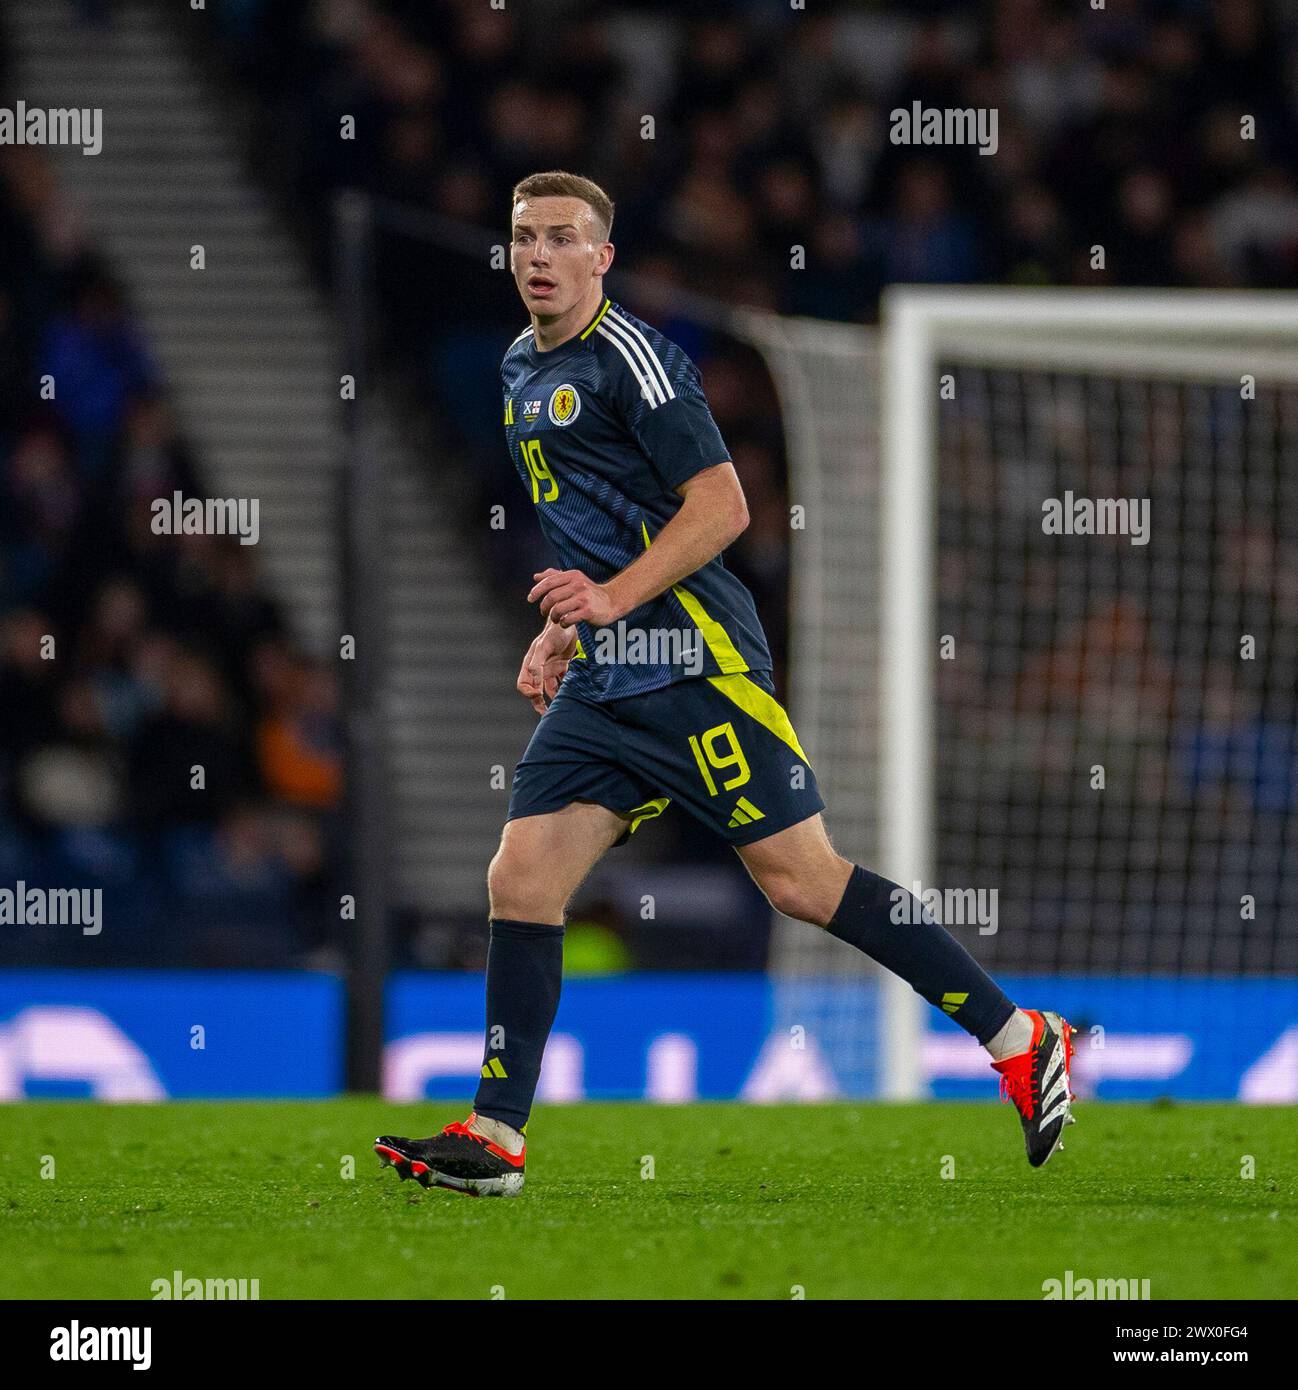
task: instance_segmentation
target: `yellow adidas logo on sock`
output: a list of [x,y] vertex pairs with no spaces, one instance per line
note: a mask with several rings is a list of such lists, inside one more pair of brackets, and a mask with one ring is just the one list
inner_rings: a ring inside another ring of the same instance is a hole
[[507,1074],[498,1056],[492,1056],[489,1062],[483,1065],[481,1071],[482,1078],[507,1079]]
[[730,828],[746,825],[764,818],[764,814],[745,797],[740,797],[737,803],[728,824]]
[[954,1014],[968,999],[968,993],[947,992],[943,995],[941,1008],[948,1014]]

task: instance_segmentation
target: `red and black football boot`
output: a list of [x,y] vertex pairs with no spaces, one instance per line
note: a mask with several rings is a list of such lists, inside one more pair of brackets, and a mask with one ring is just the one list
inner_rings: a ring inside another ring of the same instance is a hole
[[518,1196],[524,1187],[525,1150],[514,1156],[471,1128],[476,1115],[471,1114],[466,1122],[453,1122],[438,1135],[424,1139],[412,1139],[395,1136],[380,1136],[373,1147],[385,1166],[393,1166],[402,1180],[413,1178],[426,1187],[435,1186],[476,1196]]
[[1025,1052],[991,1064],[1001,1076],[1001,1098],[1013,1102],[1018,1111],[1024,1132],[1028,1160],[1032,1167],[1041,1167],[1057,1149],[1063,1149],[1062,1134],[1065,1126],[1076,1122],[1071,1112],[1070,1068],[1073,1051],[1071,1025],[1056,1013],[1025,1010],[1033,1025],[1032,1042]]

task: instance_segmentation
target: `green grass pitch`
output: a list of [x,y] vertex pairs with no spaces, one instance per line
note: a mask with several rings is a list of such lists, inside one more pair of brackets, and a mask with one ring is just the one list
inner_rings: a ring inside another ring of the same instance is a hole
[[995,1104],[843,1105],[808,1107],[596,1105],[540,1108],[532,1121],[527,1191],[517,1200],[473,1199],[400,1181],[371,1152],[378,1132],[424,1134],[461,1113],[450,1106],[396,1107],[371,1098],[311,1103],[181,1103],[144,1107],[50,1101],[0,1106],[0,1297],[150,1298],[156,1278],[256,1278],[261,1298],[760,1298],[1008,1298],[1041,1299],[1047,1278],[1147,1278],[1156,1298],[1293,1298],[1298,1292],[1298,1116],[1293,1109],[1081,1103],[1064,1151],[1035,1173],[1025,1163],[1016,1116]]

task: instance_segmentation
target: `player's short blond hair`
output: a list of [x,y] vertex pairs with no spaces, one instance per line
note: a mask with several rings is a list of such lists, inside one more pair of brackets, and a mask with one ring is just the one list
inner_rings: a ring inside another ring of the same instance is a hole
[[530,175],[519,181],[512,190],[511,213],[520,198],[534,198],[550,196],[574,197],[587,203],[595,214],[595,222],[603,240],[608,240],[613,223],[614,204],[601,187],[588,178],[565,171],[555,170]]

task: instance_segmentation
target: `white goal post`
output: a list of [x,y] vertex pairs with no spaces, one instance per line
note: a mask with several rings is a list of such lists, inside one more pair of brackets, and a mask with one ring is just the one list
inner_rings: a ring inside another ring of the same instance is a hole
[[[1267,292],[1158,291],[893,287],[883,296],[881,405],[883,658],[881,673],[881,785],[887,789],[888,811],[880,826],[883,870],[909,885],[908,874],[929,885],[935,870],[934,776],[936,765],[934,672],[938,638],[934,589],[937,559],[939,367],[950,362],[1031,372],[1056,371],[1210,382],[1239,387],[1244,379],[1290,385],[1298,381],[1298,295]],[[923,1003],[892,977],[886,976],[885,1093],[898,1098],[923,1094]]]
[[[1224,469],[1237,493],[1288,495],[1276,479],[1298,457],[1298,295],[1262,292],[893,287],[884,293],[881,329],[747,313],[737,331],[763,351],[785,414],[790,502],[807,513],[792,537],[790,706],[830,805],[828,820],[840,850],[905,885],[933,886],[944,867],[938,781],[964,778],[971,751],[940,718],[937,684],[939,595],[939,527],[969,505],[948,436],[969,422],[941,398],[943,372],[964,373],[981,398],[974,424],[984,451],[1004,451],[1058,485],[1071,465],[1052,429],[1054,412],[1128,462],[1147,446],[1165,456],[1187,448],[1184,484],[1212,491]],[[877,1017],[856,1032],[840,1017],[820,1020],[836,1041],[835,1056],[871,1052],[865,1083],[876,1094],[905,1100],[926,1094],[926,1005],[901,981],[882,973]],[[974,839],[1002,816],[1031,814],[1031,803],[1003,792],[987,770],[1020,731],[1011,722],[986,738],[993,748],[968,777],[959,822]],[[776,977],[851,976],[863,970],[853,955],[798,924],[779,924],[772,964]],[[1169,524],[1180,528],[1149,590],[1163,608],[1174,609],[1215,514],[1208,509]],[[995,559],[1022,543],[1025,498],[979,498],[971,544]],[[1084,618],[1091,603],[1121,590],[1087,553],[1065,557],[1065,619]],[[1104,913],[1113,863],[1125,853],[1120,825],[1096,829],[1109,863],[1074,885],[1074,910]],[[1245,377],[1274,397],[1266,407],[1272,437],[1259,446],[1252,420],[1219,420],[1221,397],[1239,394]],[[1016,953],[1018,937],[999,945],[1007,969],[1066,969],[1071,959],[1061,950],[1050,958],[1050,927],[1043,927],[1032,963]],[[1001,593],[973,593],[969,615],[988,627],[1014,625]],[[1223,636],[1217,610],[1204,607],[1188,618],[1194,638]],[[1066,822],[1066,851],[1084,855],[1086,830]],[[1193,952],[1175,958],[1163,951],[1177,971],[1197,968]],[[1179,677],[1186,688],[1206,679],[1201,671]],[[1161,484],[1182,485],[1179,462]],[[1035,830],[1038,844],[1050,844],[1047,826]],[[998,636],[1002,659],[1013,639]],[[1066,812],[1085,816],[1081,799]]]

